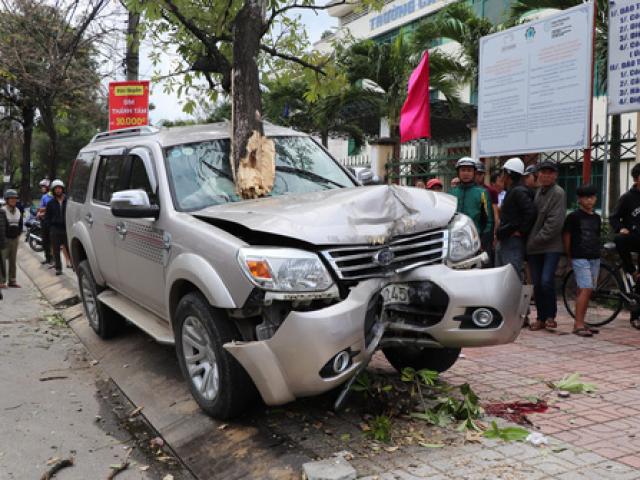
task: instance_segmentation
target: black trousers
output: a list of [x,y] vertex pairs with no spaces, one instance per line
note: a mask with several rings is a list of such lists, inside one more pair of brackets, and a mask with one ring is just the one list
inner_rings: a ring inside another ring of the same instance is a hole
[[67,240],[66,229],[54,226],[50,228],[50,239],[53,251],[53,255],[55,263],[55,267],[56,271],[62,271],[61,252],[61,246],[67,246]]
[[51,253],[50,228],[46,225],[41,223],[41,234],[43,249],[45,256],[45,260],[48,264],[52,260]]
[[[615,236],[614,241],[622,261],[624,270],[629,273],[634,273],[636,269],[633,264],[631,253],[634,252],[640,253],[640,235],[635,233],[631,233],[626,235],[619,234]],[[639,261],[640,263],[640,256]]]

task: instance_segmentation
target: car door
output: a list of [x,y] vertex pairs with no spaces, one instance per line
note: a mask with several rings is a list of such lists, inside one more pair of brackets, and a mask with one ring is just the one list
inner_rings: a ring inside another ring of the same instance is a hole
[[101,151],[93,191],[89,212],[85,216],[85,220],[90,226],[89,232],[94,249],[99,270],[107,284],[113,287],[118,287],[118,273],[115,258],[115,235],[116,221],[111,213],[110,206],[111,195],[116,191],[124,190],[128,177],[129,159],[124,153],[124,149],[110,149]]
[[[163,314],[164,296],[164,274],[166,247],[169,241],[160,225],[160,220],[152,218],[118,218],[116,222],[115,235],[116,262],[122,291],[127,296],[159,314]],[[136,148],[129,152],[130,160],[130,174],[126,189],[140,189],[146,192],[152,204],[157,204],[157,188],[153,166],[151,152],[144,148]]]

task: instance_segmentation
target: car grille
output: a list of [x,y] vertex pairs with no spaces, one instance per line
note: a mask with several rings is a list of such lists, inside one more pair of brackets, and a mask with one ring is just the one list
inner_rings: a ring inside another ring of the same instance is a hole
[[448,235],[447,230],[437,230],[404,236],[396,237],[386,244],[372,246],[366,245],[332,248],[321,252],[331,265],[340,280],[354,280],[391,275],[423,265],[441,263],[446,255]]

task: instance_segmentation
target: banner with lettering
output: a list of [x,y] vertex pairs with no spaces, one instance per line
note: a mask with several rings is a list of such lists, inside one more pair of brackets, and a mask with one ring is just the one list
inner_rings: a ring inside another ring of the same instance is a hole
[[608,86],[607,90],[608,96],[608,114],[617,114],[636,111],[640,111],[640,3],[636,0],[611,0],[609,4]]
[[110,82],[109,87],[109,130],[136,127],[148,125],[149,87],[149,81],[127,81],[123,82]]

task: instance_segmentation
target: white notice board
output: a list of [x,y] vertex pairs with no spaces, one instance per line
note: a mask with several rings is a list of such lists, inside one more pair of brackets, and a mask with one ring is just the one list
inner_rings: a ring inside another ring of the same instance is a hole
[[538,21],[531,22],[482,38],[480,45],[478,116],[478,156],[483,157],[557,150],[586,148],[589,142],[589,122],[591,91],[593,3],[585,3]]
[[640,5],[639,1],[621,0],[609,1],[609,32],[608,89],[608,108],[609,114],[616,114],[640,110]]

